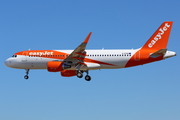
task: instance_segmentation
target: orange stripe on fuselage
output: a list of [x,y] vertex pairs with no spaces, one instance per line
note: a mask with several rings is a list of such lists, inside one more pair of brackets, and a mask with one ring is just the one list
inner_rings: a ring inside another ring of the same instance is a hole
[[127,63],[125,66],[126,67],[131,67],[141,65],[148,63],[149,63],[161,60],[163,59],[163,55],[156,58],[152,58],[151,59],[150,54],[155,52],[158,50],[152,49],[145,49],[147,50],[143,49],[141,49],[137,51],[131,58]]
[[99,61],[87,58],[86,59],[85,57],[84,62],[95,63],[107,65],[113,66],[117,66],[113,64],[112,64]]

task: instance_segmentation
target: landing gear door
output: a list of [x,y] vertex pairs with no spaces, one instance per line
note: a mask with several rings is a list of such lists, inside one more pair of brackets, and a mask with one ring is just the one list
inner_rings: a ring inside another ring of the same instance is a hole
[[22,62],[27,62],[27,52],[23,52],[22,58]]

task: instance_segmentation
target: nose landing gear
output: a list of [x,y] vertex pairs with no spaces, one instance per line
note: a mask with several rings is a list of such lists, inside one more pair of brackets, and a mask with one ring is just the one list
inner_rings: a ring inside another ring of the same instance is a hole
[[24,79],[28,79],[29,78],[28,73],[29,75],[29,69],[25,69],[26,71],[26,76],[25,74]]

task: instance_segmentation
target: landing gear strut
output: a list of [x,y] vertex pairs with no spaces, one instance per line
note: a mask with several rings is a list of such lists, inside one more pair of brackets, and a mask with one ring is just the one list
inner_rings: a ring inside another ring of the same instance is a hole
[[25,74],[24,79],[28,79],[29,78],[28,73],[29,75],[29,69],[25,69],[26,71],[26,76]]

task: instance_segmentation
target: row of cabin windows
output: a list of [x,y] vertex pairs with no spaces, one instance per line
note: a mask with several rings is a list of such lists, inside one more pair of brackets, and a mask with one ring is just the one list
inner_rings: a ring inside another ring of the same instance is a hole
[[[91,54],[86,56],[91,57],[107,57],[105,56],[109,57],[107,56],[113,56],[111,57],[116,56],[131,56],[131,53],[127,53],[129,54]],[[42,55],[41,57],[68,57],[70,55]],[[31,55],[33,56],[28,56],[31,57],[40,57],[39,55]]]
[[[131,56],[131,53],[127,53],[129,54],[94,54],[86,55],[89,57],[100,57],[113,56]],[[41,57],[64,57],[68,57],[68,55],[42,55]],[[31,55],[33,56],[28,56],[31,57],[40,57],[39,55]],[[13,55],[12,57],[17,57],[17,55]]]
[[103,56],[101,57],[108,56],[131,56],[131,53],[127,54],[104,54],[100,55],[102,54],[99,54],[95,55],[97,54],[87,55],[91,57],[91,56],[94,57],[94,56],[97,57],[101,56],[99,57]]

